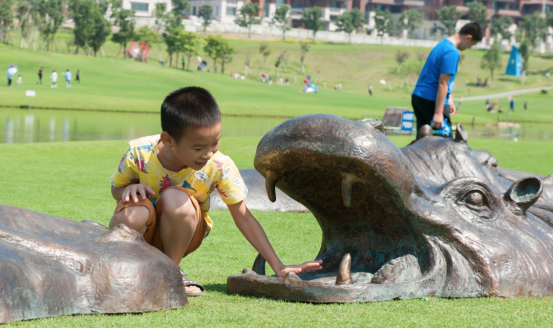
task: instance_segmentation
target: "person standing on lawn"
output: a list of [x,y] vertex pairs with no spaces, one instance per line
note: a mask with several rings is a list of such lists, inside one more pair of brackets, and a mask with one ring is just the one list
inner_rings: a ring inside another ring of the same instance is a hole
[[57,88],[57,83],[58,75],[56,71],[54,70],[50,76],[50,78],[52,83],[51,88]]
[[[216,188],[227,206],[238,228],[249,242],[267,261],[280,278],[291,272],[297,273],[322,269],[321,261],[312,261],[298,265],[286,266],[280,261],[263,230],[244,202],[248,190],[237,168],[231,158],[218,151],[221,134],[221,114],[215,99],[207,90],[197,87],[186,87],[174,91],[167,96],[161,105],[161,120],[162,134],[144,137],[131,141],[111,179],[111,192],[114,199],[119,201],[109,224],[110,229],[120,224],[124,224],[142,234],[147,242],[162,251],[179,266],[182,259],[197,249],[213,227],[213,220],[209,217],[210,205],[210,195]],[[204,288],[198,283],[188,279],[181,269],[185,290],[189,296],[205,295]]]
[[43,67],[41,67],[38,72],[38,78],[39,78],[37,82],[37,84],[42,84],[43,72]]
[[481,25],[475,22],[471,22],[462,27],[459,32],[441,41],[433,48],[428,57],[420,75],[412,95],[412,104],[417,121],[417,133],[423,125],[431,125],[433,129],[443,129],[445,118],[451,126],[450,114],[455,114],[456,110],[451,93],[453,88],[455,77],[457,73],[460,56],[459,52],[470,48],[482,40],[483,36],[483,31]]

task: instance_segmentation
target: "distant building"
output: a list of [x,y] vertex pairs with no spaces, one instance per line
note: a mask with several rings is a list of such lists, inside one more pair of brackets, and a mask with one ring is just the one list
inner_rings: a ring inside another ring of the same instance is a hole
[[239,9],[247,2],[244,0],[189,0],[190,10],[190,14],[194,16],[199,16],[200,8],[204,5],[210,5],[213,9],[212,18],[218,22],[223,23],[232,24],[236,18],[237,15],[239,15]]

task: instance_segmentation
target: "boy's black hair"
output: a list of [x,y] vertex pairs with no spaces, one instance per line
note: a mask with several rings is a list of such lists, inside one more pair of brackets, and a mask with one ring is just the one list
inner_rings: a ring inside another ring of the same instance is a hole
[[467,35],[471,35],[473,41],[477,41],[480,42],[483,38],[483,32],[482,28],[480,24],[476,22],[472,22],[464,25],[459,32],[460,36]]
[[164,100],[161,107],[161,126],[163,131],[167,133],[179,143],[187,128],[209,127],[221,122],[221,114],[218,106],[214,98],[206,89],[198,87],[186,87],[171,92]]

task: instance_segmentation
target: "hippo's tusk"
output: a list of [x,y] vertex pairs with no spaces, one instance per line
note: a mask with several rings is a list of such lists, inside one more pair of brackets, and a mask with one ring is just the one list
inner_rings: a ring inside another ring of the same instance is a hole
[[343,258],[340,264],[336,279],[336,285],[346,285],[353,284],[353,280],[351,278],[351,256],[348,252]]
[[352,191],[353,185],[356,181],[356,177],[350,174],[343,174],[342,187],[342,194],[344,205],[348,208],[350,208],[352,204]]
[[280,176],[272,171],[268,169],[266,171],[266,189],[268,197],[271,202],[275,202],[276,200],[276,193],[275,188],[276,184],[280,178]]

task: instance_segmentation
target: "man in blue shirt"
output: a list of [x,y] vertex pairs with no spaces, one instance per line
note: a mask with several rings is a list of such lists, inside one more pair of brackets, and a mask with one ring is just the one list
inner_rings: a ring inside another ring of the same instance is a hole
[[419,132],[421,127],[427,124],[432,126],[433,130],[443,128],[444,122],[444,118],[447,118],[448,124],[451,125],[450,114],[456,114],[456,109],[451,94],[460,56],[459,52],[470,48],[482,40],[483,34],[481,26],[475,22],[471,22],[462,27],[458,33],[445,39],[440,42],[433,48],[428,57],[420,75],[412,95],[412,104],[417,121],[417,132]]

